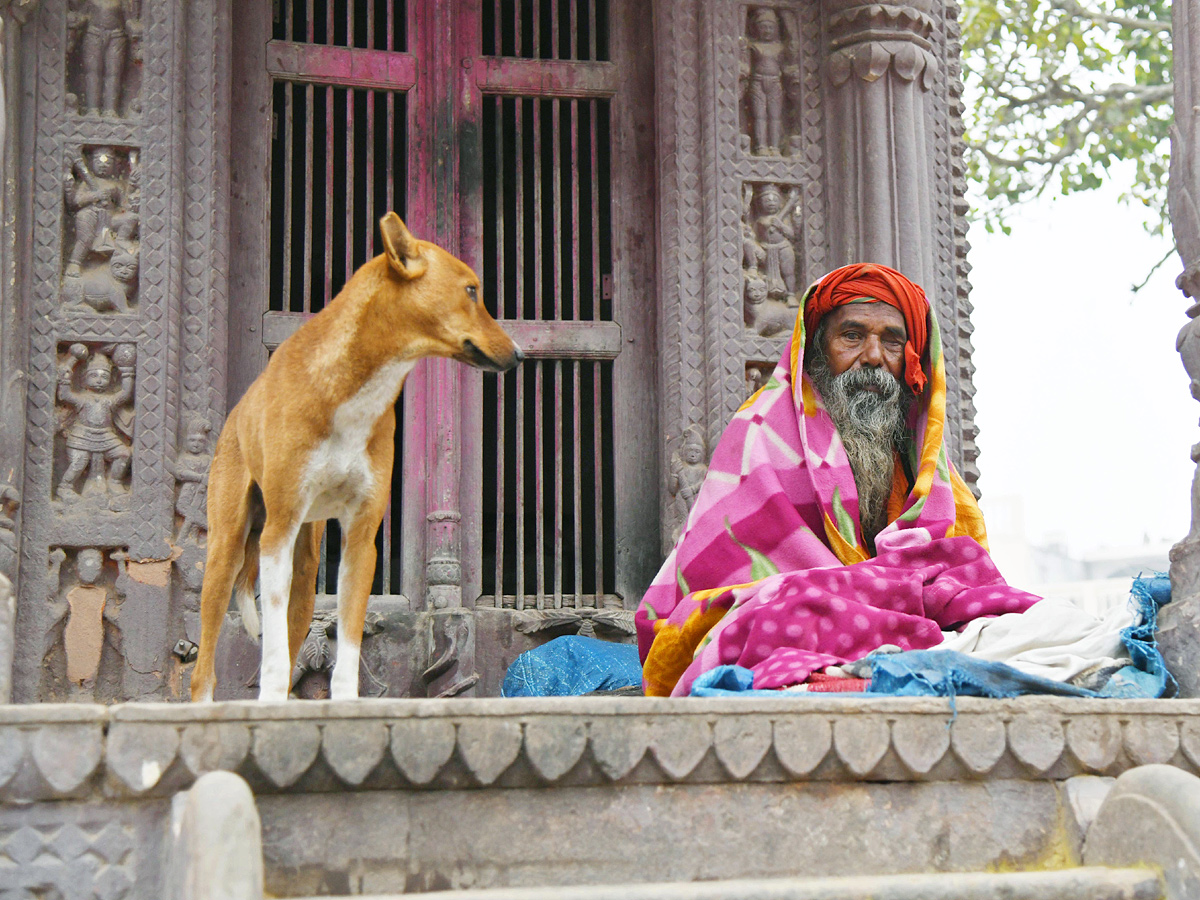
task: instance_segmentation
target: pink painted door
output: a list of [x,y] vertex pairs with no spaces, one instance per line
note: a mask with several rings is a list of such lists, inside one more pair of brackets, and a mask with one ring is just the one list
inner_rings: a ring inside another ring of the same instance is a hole
[[[283,0],[275,5],[235,4],[234,227],[235,310],[231,320],[231,404],[264,365],[269,351],[336,293],[354,268],[379,250],[376,220],[388,209],[398,210],[418,236],[436,241],[469,261],[483,279],[485,301],[527,351],[529,362],[501,379],[443,361],[425,362],[412,375],[401,402],[393,507],[381,528],[374,594],[406,596],[414,608],[436,603],[506,607],[617,606],[633,604],[653,572],[657,547],[657,416],[652,388],[654,359],[652,51],[642,23],[644,4],[605,0]],[[329,535],[319,589],[332,592],[337,579],[336,527]]]

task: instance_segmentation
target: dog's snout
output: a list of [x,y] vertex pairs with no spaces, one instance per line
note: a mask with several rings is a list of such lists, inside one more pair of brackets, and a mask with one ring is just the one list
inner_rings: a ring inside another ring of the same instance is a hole
[[524,361],[525,357],[524,353],[520,347],[514,344],[513,356],[515,360],[518,364]]

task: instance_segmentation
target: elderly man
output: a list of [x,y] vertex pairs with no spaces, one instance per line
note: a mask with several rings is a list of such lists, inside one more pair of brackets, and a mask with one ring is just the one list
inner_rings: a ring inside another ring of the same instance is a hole
[[943,632],[982,617],[1027,610],[1039,598],[1007,586],[988,556],[982,516],[973,496],[948,461],[945,448],[945,369],[936,319],[921,288],[885,265],[855,264],[830,273],[806,291],[791,342],[769,381],[735,415],[714,453],[708,475],[677,544],[643,600],[636,617],[646,693],[686,695],[698,675],[719,665],[737,664],[754,672],[754,688],[779,688],[813,681],[828,667],[856,660],[884,644],[923,650],[943,643]]

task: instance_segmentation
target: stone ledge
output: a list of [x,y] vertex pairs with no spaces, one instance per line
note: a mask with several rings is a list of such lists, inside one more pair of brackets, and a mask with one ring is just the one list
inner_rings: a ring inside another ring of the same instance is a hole
[[1081,774],[1116,775],[1136,765],[1161,763],[1200,773],[1200,701],[1102,701],[1041,697],[996,701],[962,697],[953,705],[938,698],[806,698],[750,699],[589,698],[322,701],[280,703],[130,704],[115,706],[41,705],[0,707],[0,801],[170,796],[209,770],[231,770],[245,777],[257,794],[571,785],[836,781],[965,781],[985,779],[1058,780]]

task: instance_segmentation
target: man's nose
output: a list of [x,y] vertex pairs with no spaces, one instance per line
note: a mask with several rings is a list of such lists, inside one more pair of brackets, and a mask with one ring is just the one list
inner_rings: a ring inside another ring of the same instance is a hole
[[866,340],[858,360],[860,366],[865,367],[879,368],[883,366],[885,361],[883,354],[881,341],[876,336],[869,336]]

